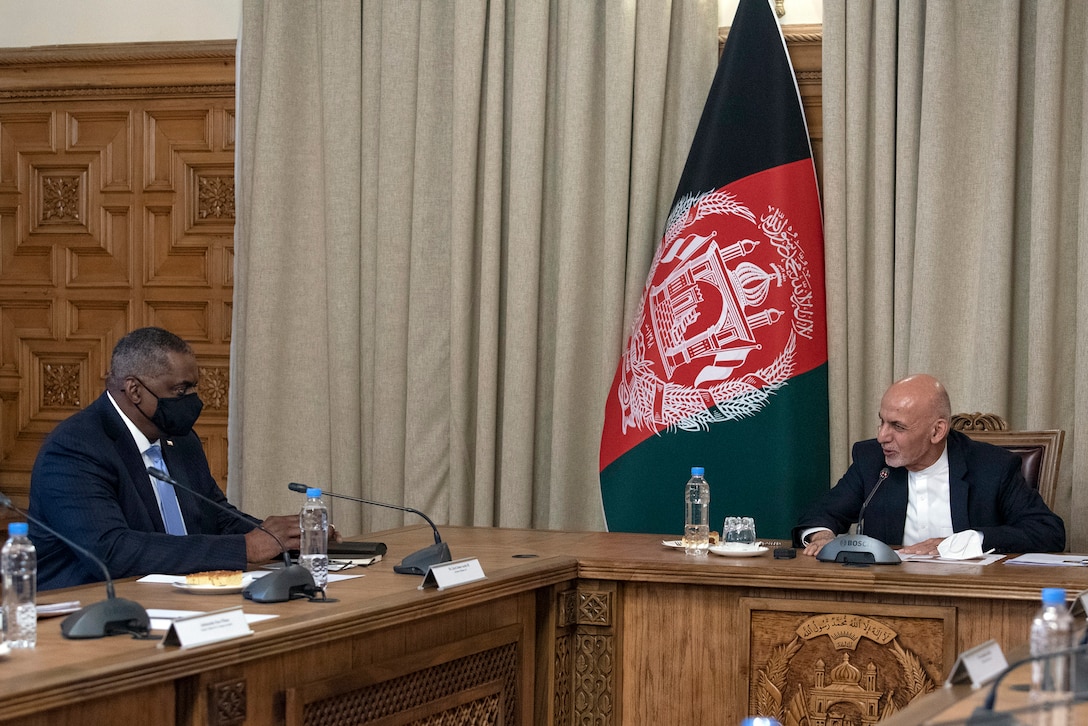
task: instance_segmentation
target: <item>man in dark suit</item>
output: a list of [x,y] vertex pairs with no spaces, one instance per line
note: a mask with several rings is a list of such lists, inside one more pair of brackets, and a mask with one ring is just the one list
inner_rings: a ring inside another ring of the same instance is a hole
[[950,429],[951,408],[947,392],[940,382],[928,375],[914,375],[893,384],[882,397],[877,438],[856,443],[852,451],[853,462],[840,481],[805,512],[794,532],[795,545],[805,547],[805,554],[815,555],[837,534],[844,533],[857,518],[864,501],[883,480],[864,512],[864,533],[893,546],[903,544],[902,553],[937,554],[939,544],[954,533],[973,531],[982,550],[999,552],[1062,551],[1066,547],[1064,522],[1046,506],[1039,494],[1023,480],[1020,457],[1002,448],[979,442]]
[[[165,470],[178,482],[234,510],[212,477],[200,440],[191,429],[203,406],[196,392],[200,372],[193,351],[184,340],[160,328],[142,328],[125,335],[114,348],[105,391],[96,401],[57,426],[41,447],[32,472],[29,514],[95,554],[116,578],[159,573],[180,574],[217,569],[236,570],[280,556],[281,548],[274,538],[254,527],[258,520],[242,513],[239,520],[184,491],[158,483],[146,473],[150,465]],[[29,532],[38,554],[38,586],[43,590],[103,580],[101,568],[32,522]],[[289,548],[299,546],[298,516],[269,516],[262,524]]]

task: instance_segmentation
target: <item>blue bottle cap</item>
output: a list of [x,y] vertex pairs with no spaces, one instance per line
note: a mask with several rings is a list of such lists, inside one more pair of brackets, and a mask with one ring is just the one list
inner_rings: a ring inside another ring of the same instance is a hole
[[24,522],[11,522],[8,526],[8,532],[9,536],[26,536],[28,533],[28,525]]
[[320,498],[322,495],[322,490],[319,488],[307,488],[306,492],[307,498]]
[[1042,588],[1042,602],[1047,605],[1064,605],[1066,602],[1066,591],[1062,588]]
[[742,721],[741,726],[781,726],[780,722],[773,718],[767,717],[748,717]]
[[694,476],[700,476],[700,477],[704,475],[704,467],[691,467],[691,475]]

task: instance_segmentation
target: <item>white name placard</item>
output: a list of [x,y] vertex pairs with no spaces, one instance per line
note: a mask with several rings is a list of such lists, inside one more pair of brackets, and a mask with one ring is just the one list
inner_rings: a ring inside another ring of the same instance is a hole
[[434,585],[440,591],[453,586],[481,580],[486,578],[479,561],[475,558],[467,558],[431,566],[418,588],[421,590]]
[[978,688],[994,679],[1009,666],[998,642],[991,640],[961,653],[953,667],[944,685],[948,687],[956,683],[963,682],[969,678],[973,688]]
[[177,646],[187,648],[212,643],[252,634],[241,606],[187,616],[173,620],[158,647]]

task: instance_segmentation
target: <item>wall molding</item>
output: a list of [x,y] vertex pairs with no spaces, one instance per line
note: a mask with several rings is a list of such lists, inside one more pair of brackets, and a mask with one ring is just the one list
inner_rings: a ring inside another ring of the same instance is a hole
[[235,40],[209,41],[72,45],[0,49],[0,99],[11,100],[147,97],[189,96],[193,95],[234,96]]

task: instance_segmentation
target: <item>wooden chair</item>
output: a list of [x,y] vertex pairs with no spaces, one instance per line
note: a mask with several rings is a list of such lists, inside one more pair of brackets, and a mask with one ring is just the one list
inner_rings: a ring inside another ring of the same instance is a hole
[[1020,456],[1022,461],[1022,472],[1028,484],[1038,490],[1047,506],[1053,509],[1064,436],[1064,430],[1013,431],[1008,429],[1008,424],[1003,418],[994,414],[973,413],[953,415],[950,423],[952,428],[965,434],[976,440],[1000,446]]

